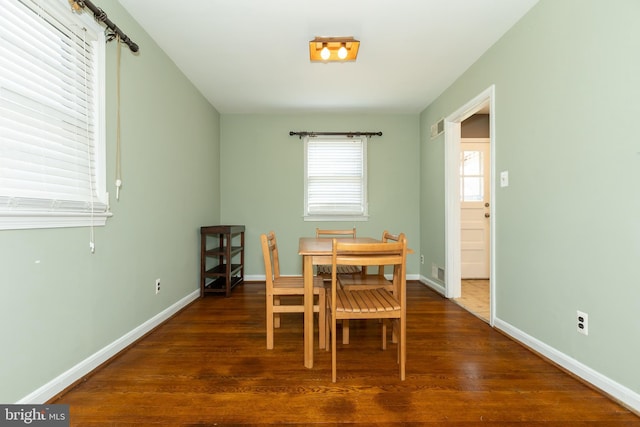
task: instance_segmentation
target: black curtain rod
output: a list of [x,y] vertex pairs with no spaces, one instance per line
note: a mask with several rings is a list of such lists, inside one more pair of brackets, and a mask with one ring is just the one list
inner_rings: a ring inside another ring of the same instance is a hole
[[96,20],[102,22],[115,33],[109,35],[107,41],[113,40],[117,34],[122,42],[123,42],[129,47],[132,52],[138,52],[139,48],[137,44],[135,43],[112,22],[104,11],[96,6],[90,0],[69,0],[74,10],[78,11],[86,6],[91,10]]
[[307,136],[312,137],[321,136],[319,135],[326,136],[345,136],[349,137],[360,136],[382,136],[382,132],[312,132],[302,131],[298,132],[290,131],[289,134],[290,136],[297,135],[300,139]]

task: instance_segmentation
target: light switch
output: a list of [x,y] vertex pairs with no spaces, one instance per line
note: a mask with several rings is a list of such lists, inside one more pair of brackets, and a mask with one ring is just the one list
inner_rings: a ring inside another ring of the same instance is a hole
[[509,180],[508,171],[502,171],[500,174],[500,186],[503,187],[508,187],[509,185]]

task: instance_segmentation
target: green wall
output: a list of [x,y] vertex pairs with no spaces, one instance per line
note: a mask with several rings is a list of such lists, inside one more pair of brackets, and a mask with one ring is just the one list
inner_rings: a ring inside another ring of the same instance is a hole
[[[89,228],[0,231],[0,334],[3,340],[0,355],[0,402],[11,403],[21,399],[140,325],[198,288],[199,284],[199,225],[219,222],[220,203],[219,180],[219,114],[196,90],[159,48],[123,10],[116,0],[100,2],[111,19],[141,47],[138,55],[132,54],[125,45],[122,49],[122,94],[121,101],[123,186],[119,202],[115,200],[114,175],[115,164],[116,46],[114,42],[107,44],[107,110],[108,190],[111,194],[112,219],[95,231],[96,254],[89,253]],[[154,285],[156,277],[161,279],[161,293],[155,296]]]
[[[427,136],[430,124],[452,113],[495,83],[495,152],[496,172],[509,170],[509,188],[496,187],[494,213],[496,224],[495,258],[496,318],[632,390],[640,393],[640,316],[640,292],[638,268],[640,249],[640,149],[635,122],[640,114],[640,27],[636,22],[640,14],[640,3],[636,0],[595,1],[569,0],[542,0],[459,79],[420,115],[422,134]],[[421,245],[425,250],[425,265],[444,262],[444,137],[424,145],[421,155]],[[576,309],[589,313],[589,337],[576,333]],[[427,209],[433,199],[439,202]]]
[[[409,246],[416,252],[408,257],[408,273],[417,275],[419,271],[419,156],[419,115],[331,114],[268,115],[248,115],[222,114],[221,119],[221,220],[225,223],[246,224],[246,274],[255,278],[264,276],[264,266],[260,249],[259,234],[274,230],[278,239],[282,274],[301,274],[301,259],[297,254],[299,236],[314,236],[316,227],[349,228],[356,226],[358,235],[369,236],[381,236],[383,231],[404,232],[407,236]],[[365,222],[304,222],[303,217],[303,142],[296,136],[289,136],[289,131],[382,131],[384,135],[371,137],[368,144],[368,182],[369,220]]]

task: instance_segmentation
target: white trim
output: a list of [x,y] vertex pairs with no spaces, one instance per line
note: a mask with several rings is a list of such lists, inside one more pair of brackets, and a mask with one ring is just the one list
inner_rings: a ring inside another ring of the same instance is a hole
[[494,327],[500,330],[514,340],[519,342],[545,357],[584,380],[612,398],[635,412],[640,414],[640,395],[632,390],[622,385],[567,355],[527,334],[510,324],[495,317],[494,322]]
[[490,143],[491,138],[469,138],[461,137],[460,140],[465,143]]
[[12,214],[0,212],[0,230],[36,229],[51,228],[85,227],[88,226],[105,226],[107,218],[112,216],[112,212],[94,213],[92,217],[90,213],[66,213],[62,212],[40,213],[23,213]]
[[459,176],[461,120],[455,122],[447,118],[445,122],[445,275],[445,297],[450,298],[457,298],[461,296],[461,257],[460,206],[459,193],[460,183]]
[[87,358],[52,380],[18,401],[17,404],[42,404],[55,396],[94,370],[114,356],[157,327],[167,320],[176,313],[200,296],[200,290],[198,289],[180,300],[174,304],[97,352]]
[[419,276],[419,279],[420,283],[430,288],[444,297],[446,291],[445,286],[424,276]]
[[460,233],[459,166],[461,135],[461,122],[478,111],[479,107],[489,102],[490,114],[490,154],[491,158],[490,179],[490,204],[491,208],[490,227],[490,319],[489,323],[493,326],[496,302],[495,293],[496,286],[495,263],[495,216],[496,209],[495,198],[495,157],[495,85],[492,85],[456,111],[445,118],[445,260],[446,264],[445,291],[446,298],[456,298],[461,296],[461,263],[460,254],[461,250]]
[[359,222],[368,221],[368,215],[358,216],[331,215],[310,215],[308,216],[303,216],[303,221],[350,221]]

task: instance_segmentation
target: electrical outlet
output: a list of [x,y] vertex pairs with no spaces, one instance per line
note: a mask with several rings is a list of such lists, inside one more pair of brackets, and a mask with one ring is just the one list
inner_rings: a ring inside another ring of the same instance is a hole
[[420,263],[423,264],[424,264],[424,256],[422,253],[420,256]]
[[588,335],[588,314],[580,311],[578,310],[576,315],[577,327],[577,332],[584,335]]
[[155,284],[155,292],[157,295],[160,291],[160,279],[156,279]]

